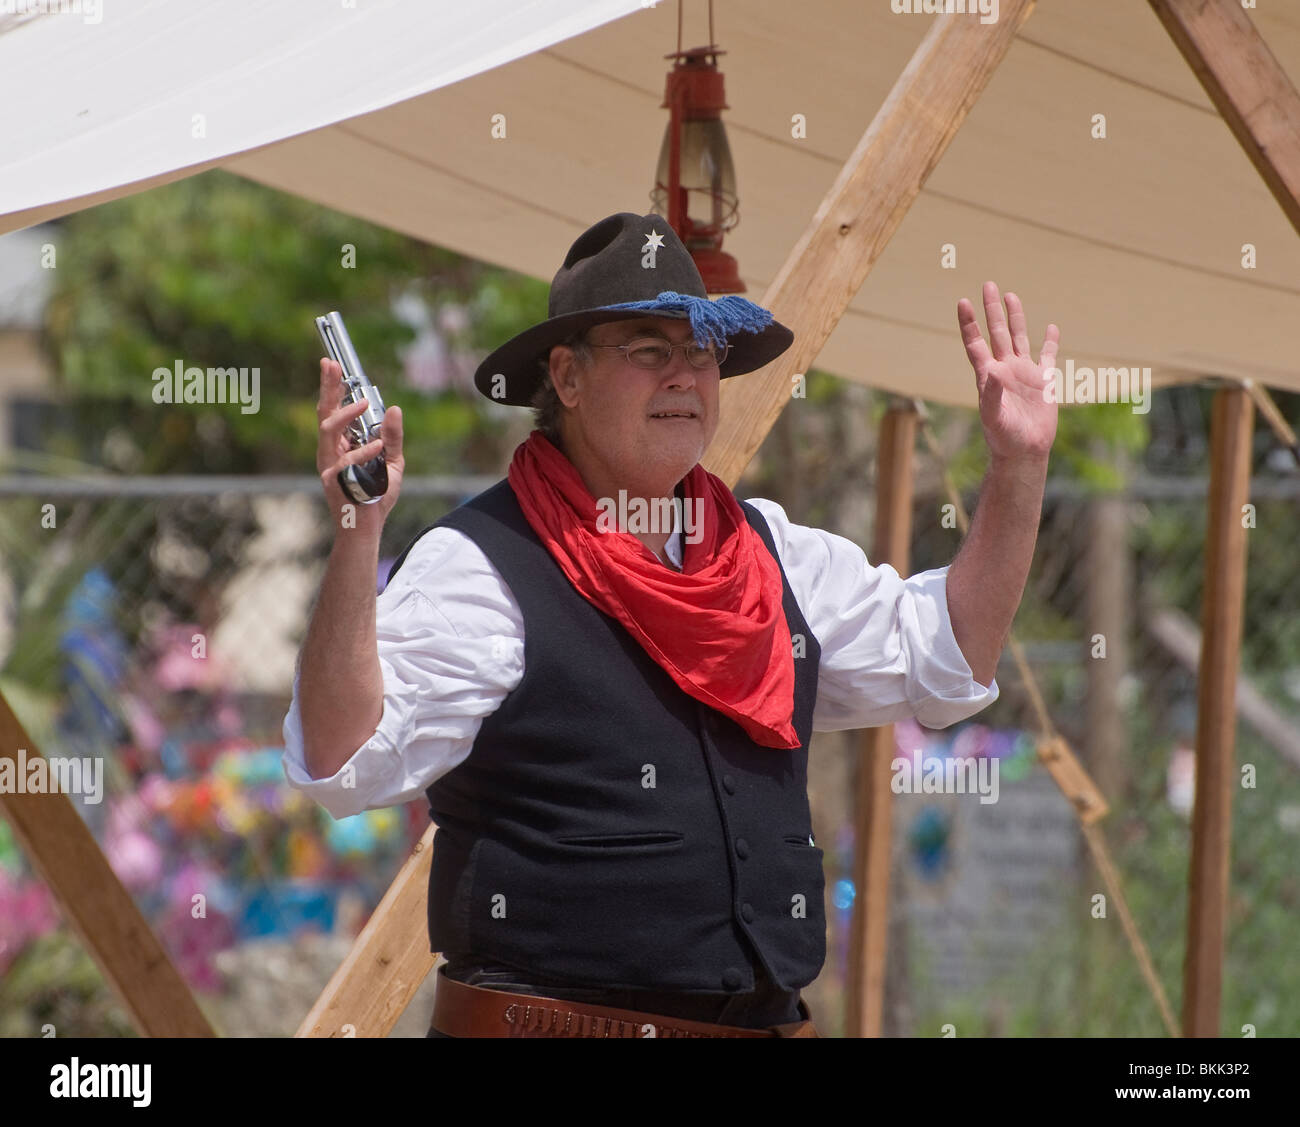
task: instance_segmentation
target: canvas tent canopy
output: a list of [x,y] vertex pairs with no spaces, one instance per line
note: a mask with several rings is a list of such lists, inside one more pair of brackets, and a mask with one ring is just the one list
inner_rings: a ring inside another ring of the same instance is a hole
[[[430,242],[549,281],[567,245],[595,219],[616,210],[646,211],[667,113],[662,107],[666,54],[676,48],[677,5],[626,0],[483,0],[471,6],[416,0],[369,0],[352,8],[303,0],[202,5],[158,0],[82,11],[0,15],[0,84],[13,111],[0,124],[0,231],[17,229],[216,166]],[[815,361],[818,367],[854,381],[942,403],[975,405],[975,385],[956,330],[955,303],[990,278],[1023,296],[1036,349],[1048,319],[1062,327],[1061,364],[1151,367],[1155,384],[1224,374],[1300,392],[1286,327],[1300,320],[1300,242],[1148,5],[1122,0],[1040,2]],[[796,7],[776,0],[716,0],[715,27],[730,108],[724,114],[737,170],[741,222],[728,241],[752,298],[759,300],[935,17],[890,0],[814,0]],[[1300,73],[1300,8],[1271,4],[1249,14],[1285,70]],[[707,6],[685,3],[683,46],[708,41]],[[944,268],[944,245],[955,250],[956,268]]]

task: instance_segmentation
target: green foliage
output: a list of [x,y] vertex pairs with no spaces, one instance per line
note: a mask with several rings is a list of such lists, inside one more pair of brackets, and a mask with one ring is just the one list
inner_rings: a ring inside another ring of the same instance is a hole
[[[1285,610],[1295,605],[1280,598],[1294,589],[1295,567],[1294,502],[1285,498],[1253,498],[1256,509],[1256,528],[1247,532],[1247,559],[1244,624],[1241,642],[1243,672],[1270,678],[1300,665],[1300,617]],[[1135,547],[1141,567],[1141,579],[1165,602],[1199,621],[1203,608],[1205,570],[1203,548],[1207,534],[1206,502],[1199,498],[1153,505],[1135,530]]]
[[[1114,457],[1121,452],[1137,457],[1145,450],[1149,441],[1148,415],[1134,413],[1127,403],[1104,403],[1092,405],[1061,406],[1058,411],[1057,435],[1053,444],[1049,473],[1053,478],[1077,481],[1104,492],[1122,488],[1123,476],[1114,468]],[[970,408],[930,407],[935,433],[943,433],[966,417],[972,420],[965,441],[950,459],[949,467],[957,488],[964,491],[978,488],[988,464],[988,451],[977,413]]]
[[1123,488],[1124,478],[1115,468],[1108,457],[1122,451],[1135,455],[1146,449],[1150,436],[1148,424],[1149,415],[1135,413],[1129,403],[1103,403],[1094,405],[1062,406],[1058,411],[1058,425],[1050,472],[1055,476],[1078,480],[1102,492]]
[[823,408],[835,408],[840,402],[840,394],[844,385],[840,378],[819,369],[814,368],[806,374],[806,398],[808,403]]
[[[215,170],[76,214],[62,221],[59,264],[46,317],[45,342],[82,422],[80,434],[61,451],[86,461],[104,460],[135,472],[301,472],[314,468],[320,348],[312,318],[331,309],[343,310],[357,350],[388,403],[402,405],[408,462],[413,473],[467,468],[458,457],[483,432],[493,431],[471,396],[451,389],[432,396],[414,391],[405,384],[399,352],[413,340],[413,331],[393,314],[392,301],[404,294],[420,297],[430,309],[451,300],[472,310],[464,346],[498,342],[545,313],[547,286]],[[245,415],[237,405],[159,404],[153,400],[156,368],[173,369],[179,359],[184,367],[259,368],[261,409]],[[114,456],[95,450],[109,432],[114,435]]]
[[133,1037],[137,1035],[117,998],[92,959],[69,928],[63,926],[33,941],[0,979],[0,1037],[41,1037],[44,1024],[53,1025],[55,1037]]
[[471,307],[471,323],[470,342],[473,347],[485,350],[493,349],[525,328],[548,318],[549,282],[505,273],[497,273],[484,278],[474,294]]

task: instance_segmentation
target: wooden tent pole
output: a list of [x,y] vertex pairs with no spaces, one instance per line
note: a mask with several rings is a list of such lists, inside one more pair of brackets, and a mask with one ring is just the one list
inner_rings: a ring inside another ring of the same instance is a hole
[[1209,514],[1205,551],[1206,569],[1202,611],[1203,639],[1199,671],[1195,784],[1187,944],[1184,968],[1183,1035],[1218,1037],[1229,863],[1232,795],[1234,790],[1235,700],[1243,617],[1247,542],[1243,508],[1249,497],[1253,404],[1246,390],[1233,386],[1216,392],[1212,415]]
[[[13,829],[16,839],[60,905],[65,916],[120,999],[142,1037],[211,1037],[216,1035],[185,982],[100,849],[97,842],[67,793],[8,793],[0,787],[0,811]],[[0,760],[9,761],[17,779],[22,749],[28,776],[39,752],[0,693]],[[206,926],[202,920],[193,920],[192,927]]]
[[[845,1029],[849,1037],[879,1037],[882,1032],[890,874],[892,811],[891,764],[894,757],[894,724],[862,730],[858,737],[860,753],[855,764],[855,839],[852,877],[855,893],[850,927]],[[918,416],[912,404],[890,407],[882,422],[879,447],[873,563],[890,565],[902,575],[908,575],[912,526],[913,456]]]
[[[1237,387],[1219,390],[1214,401],[1202,649],[1199,673],[1195,800],[1187,946],[1184,969],[1183,1033],[1187,1036],[1218,1036],[1228,872],[1235,727],[1235,699],[1245,587],[1246,538],[1241,506],[1248,500],[1253,405],[1248,390]],[[1159,19],[1295,229],[1300,233],[1300,95],[1237,0],[1148,0]]]
[[[762,303],[796,334],[792,348],[766,369],[721,385],[720,429],[701,462],[733,488],[791,395],[793,373],[806,372],[906,213],[1032,9],[1036,0],[1002,0],[998,22],[988,25],[969,15],[938,16],[766,293]],[[336,1000],[340,991],[359,998],[378,993],[392,1000],[370,1018],[352,1022],[357,1036],[385,1036],[434,964],[426,943],[417,954],[406,931],[412,919],[425,917],[408,900],[428,893],[418,880],[408,879],[408,867],[431,864],[431,827],[399,879],[402,886],[377,909],[361,938],[372,954],[347,959],[312,1009],[312,1015],[354,1011]],[[331,1022],[308,1021],[300,1035],[330,1035]]]

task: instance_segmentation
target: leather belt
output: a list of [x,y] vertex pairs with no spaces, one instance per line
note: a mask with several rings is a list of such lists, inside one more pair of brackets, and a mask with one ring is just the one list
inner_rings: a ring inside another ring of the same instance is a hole
[[685,1037],[818,1037],[805,1002],[801,999],[798,1004],[804,1020],[763,1028],[734,1027],[585,1003],[472,986],[447,977],[439,967],[431,1028],[454,1038],[509,1037],[587,1037],[610,1038]]

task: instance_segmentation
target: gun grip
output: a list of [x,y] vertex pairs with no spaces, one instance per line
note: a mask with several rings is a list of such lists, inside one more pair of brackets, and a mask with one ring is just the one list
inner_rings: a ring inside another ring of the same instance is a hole
[[339,486],[347,497],[359,503],[366,504],[373,503],[386,493],[388,486],[388,478],[385,458],[382,452],[367,462],[349,465],[337,474]]

